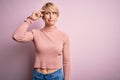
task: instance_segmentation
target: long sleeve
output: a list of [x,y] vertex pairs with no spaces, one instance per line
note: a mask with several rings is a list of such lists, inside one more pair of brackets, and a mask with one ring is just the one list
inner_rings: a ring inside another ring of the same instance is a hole
[[67,36],[64,44],[63,51],[63,70],[64,76],[64,80],[71,80],[69,79],[70,77],[70,45],[68,36]]
[[33,40],[33,36],[32,31],[30,32],[31,31],[28,32],[27,30],[29,26],[30,25],[26,22],[24,22],[21,26],[17,28],[18,29],[14,32],[13,36],[12,36],[15,41],[21,42],[25,42],[32,41]]

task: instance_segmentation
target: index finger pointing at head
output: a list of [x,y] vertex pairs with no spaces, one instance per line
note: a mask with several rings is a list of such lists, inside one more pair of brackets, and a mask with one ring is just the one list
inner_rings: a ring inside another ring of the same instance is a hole
[[44,12],[46,10],[38,10],[38,14],[39,12],[40,14]]
[[44,12],[46,10],[39,10],[40,12]]

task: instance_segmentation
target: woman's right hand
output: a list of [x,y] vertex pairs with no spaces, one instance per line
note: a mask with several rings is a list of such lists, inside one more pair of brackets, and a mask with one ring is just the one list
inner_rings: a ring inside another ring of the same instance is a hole
[[43,10],[39,10],[34,12],[31,14],[32,15],[27,18],[34,20],[32,21],[34,21],[38,19],[44,15],[41,13],[45,11]]

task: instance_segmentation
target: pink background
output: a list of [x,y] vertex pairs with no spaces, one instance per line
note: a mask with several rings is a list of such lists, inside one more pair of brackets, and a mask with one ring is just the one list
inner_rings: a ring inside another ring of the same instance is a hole
[[[120,0],[58,0],[50,0],[53,2],[57,4],[60,10],[60,16],[56,25],[60,29],[68,33],[70,38],[71,46],[71,80],[120,80]],[[23,22],[26,17],[30,15],[33,11],[40,9],[43,4],[49,0],[0,0],[0,38],[0,80],[30,80],[32,72],[32,70],[34,62],[34,47],[32,43],[33,42],[27,43],[18,43],[12,40],[12,35],[16,28]],[[43,21],[40,19],[30,26],[30,30],[32,28],[39,28],[43,26]]]

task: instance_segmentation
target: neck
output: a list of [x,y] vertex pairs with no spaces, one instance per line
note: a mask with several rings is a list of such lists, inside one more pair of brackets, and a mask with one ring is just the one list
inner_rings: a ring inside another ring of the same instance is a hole
[[55,25],[45,25],[45,27],[50,28],[55,28]]

